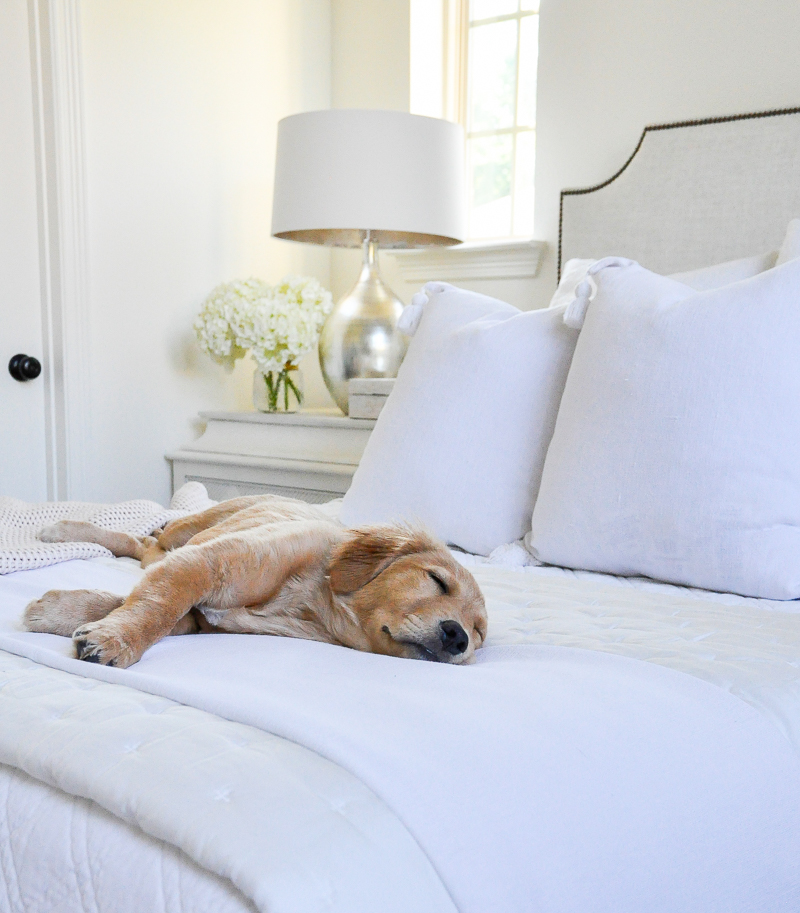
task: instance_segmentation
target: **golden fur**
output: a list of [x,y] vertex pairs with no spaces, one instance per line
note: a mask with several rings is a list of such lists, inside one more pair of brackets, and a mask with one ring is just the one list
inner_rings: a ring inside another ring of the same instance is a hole
[[48,542],[85,541],[102,544],[116,555],[137,558],[148,570],[127,598],[95,590],[51,591],[27,606],[23,620],[28,630],[72,636],[78,658],[124,668],[139,660],[146,649],[166,635],[210,631],[269,634],[305,638],[382,654],[463,664],[471,662],[486,636],[487,619],[483,597],[472,575],[457,562],[443,544],[426,533],[398,525],[347,530],[310,503],[269,495],[235,499],[173,522],[153,536],[138,539],[81,522],[63,521],[45,529],[39,537]]

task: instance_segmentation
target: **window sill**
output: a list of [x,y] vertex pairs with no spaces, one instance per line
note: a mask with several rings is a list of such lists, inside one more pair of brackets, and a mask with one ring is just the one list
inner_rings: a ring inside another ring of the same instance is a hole
[[537,275],[547,244],[542,241],[522,239],[521,240],[468,242],[450,247],[434,247],[416,250],[391,251],[403,280],[410,282],[422,282],[437,279],[456,282],[468,280],[529,279]]

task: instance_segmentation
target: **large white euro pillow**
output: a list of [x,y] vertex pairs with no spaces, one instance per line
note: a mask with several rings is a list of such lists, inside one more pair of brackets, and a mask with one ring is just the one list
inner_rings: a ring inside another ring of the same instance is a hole
[[426,285],[427,303],[411,305],[422,313],[393,390],[380,415],[341,508],[340,519],[347,526],[399,521],[422,523],[448,543],[484,556],[496,547],[521,538],[528,529],[544,460],[578,333],[563,324],[563,308],[524,312],[504,302],[440,282]]
[[778,258],[778,251],[767,253],[725,262],[684,272],[671,274],[670,277],[698,291],[702,291],[717,288],[755,276],[775,266]]
[[749,279],[722,288],[698,293],[675,280],[652,273],[635,264],[601,269],[594,277],[598,291],[586,312],[546,461],[527,543],[534,556],[545,563],[624,575],[643,575],[670,582],[773,599],[800,599],[800,260],[795,259]]
[[[754,276],[775,266],[780,254],[777,250],[767,253],[739,259],[672,275],[669,276],[696,290],[705,290],[719,287]],[[563,267],[558,287],[550,302],[550,307],[567,306],[575,296],[575,289],[586,276],[588,271],[598,260],[574,258],[567,261]],[[800,255],[800,232],[796,240],[791,236],[792,222],[784,244],[787,252],[783,259],[788,259],[788,253],[798,247],[796,255]]]
[[[793,219],[788,225],[780,250],[734,260],[679,273],[671,274],[670,278],[675,279],[696,290],[706,290],[721,287],[759,274],[777,265],[781,265],[789,260],[800,256],[800,219]],[[576,287],[586,276],[588,269],[598,260],[574,258],[567,261],[562,269],[558,287],[551,300],[550,307],[568,305],[574,297]]]

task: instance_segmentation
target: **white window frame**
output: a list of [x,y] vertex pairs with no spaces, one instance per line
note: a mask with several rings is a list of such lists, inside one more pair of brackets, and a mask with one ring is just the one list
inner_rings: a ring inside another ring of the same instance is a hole
[[[459,62],[463,72],[457,81],[460,94],[459,119],[465,130],[468,151],[470,140],[474,139],[507,136],[512,136],[511,159],[511,182],[510,186],[511,206],[509,218],[511,233],[501,237],[510,238],[529,237],[532,232],[532,223],[529,231],[522,234],[513,234],[515,222],[515,209],[517,201],[517,140],[520,134],[532,134],[535,138],[536,124],[519,126],[517,119],[519,115],[520,63],[521,23],[523,19],[539,15],[538,10],[522,10],[519,1],[516,12],[474,20],[469,19],[469,0],[457,0],[460,6],[463,23],[457,37],[462,46]],[[482,130],[470,130],[468,122],[469,95],[470,89],[468,76],[469,58],[469,42],[472,29],[508,21],[517,21],[516,64],[513,107],[514,113],[514,125],[510,127]],[[471,201],[472,187],[467,188],[468,197],[468,211],[470,215],[470,239],[477,240],[471,232],[471,218],[472,208]]]

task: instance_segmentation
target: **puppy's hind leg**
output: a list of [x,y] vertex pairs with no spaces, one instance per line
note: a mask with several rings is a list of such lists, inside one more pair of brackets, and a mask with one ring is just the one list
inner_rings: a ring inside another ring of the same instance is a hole
[[31,632],[48,633],[71,637],[75,629],[82,624],[102,619],[125,601],[125,597],[98,590],[50,590],[39,599],[29,603],[24,612],[23,623],[26,629]]
[[[44,594],[40,599],[33,601],[26,607],[23,618],[23,623],[27,631],[41,633],[51,633],[71,637],[75,629],[86,623],[99,620],[106,617],[109,613],[124,603],[125,597],[98,590],[53,590]],[[169,634],[175,635],[197,633],[200,628],[194,614],[190,613],[180,619]]]
[[181,547],[189,542],[194,536],[223,522],[235,514],[252,506],[263,500],[263,496],[246,496],[222,502],[208,509],[179,518],[168,522],[158,537],[159,547],[166,551],[171,551]]
[[152,537],[144,537],[140,539],[125,533],[106,530],[90,522],[63,520],[44,528],[39,534],[39,540],[48,543],[81,542],[98,544],[108,549],[116,557],[130,557],[141,561],[148,548],[157,543]]

